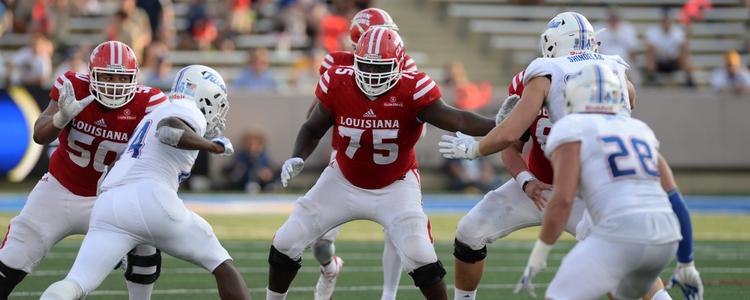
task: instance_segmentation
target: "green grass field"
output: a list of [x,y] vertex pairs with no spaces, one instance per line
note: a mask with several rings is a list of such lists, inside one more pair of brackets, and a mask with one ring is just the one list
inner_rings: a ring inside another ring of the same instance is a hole
[[[695,215],[696,262],[706,285],[706,299],[750,299],[750,233],[750,216],[734,215]],[[271,237],[286,216],[254,215],[211,215],[207,217],[245,277],[254,299],[263,299],[267,276],[267,255]],[[336,299],[379,299],[382,280],[381,268],[382,232],[377,224],[359,221],[345,225],[337,243],[337,254],[345,259],[345,265],[334,295]],[[513,295],[512,288],[521,274],[537,231],[528,228],[490,245],[487,267],[478,297],[485,299],[533,299],[526,295]],[[162,274],[156,285],[153,299],[218,299],[213,277],[199,267],[165,256]],[[64,277],[74,260],[80,241],[80,237],[67,239],[57,245],[32,274],[17,287],[11,299],[37,298],[49,284]],[[438,254],[448,270],[447,282],[452,288],[453,272],[452,240],[456,223],[461,216],[441,214],[431,216]],[[312,299],[312,291],[318,275],[318,268],[313,258],[307,252],[302,267],[287,299]],[[115,270],[88,299],[110,298],[119,299],[127,298],[122,270]],[[564,254],[573,246],[572,238],[566,237],[555,249],[549,258],[550,269],[537,276],[538,295],[551,279]],[[399,290],[399,299],[422,299],[409,276],[404,273]],[[0,225],[4,228],[12,215],[1,214]],[[678,290],[670,292],[675,299],[683,299]],[[671,273],[671,269],[661,275],[666,279]]]

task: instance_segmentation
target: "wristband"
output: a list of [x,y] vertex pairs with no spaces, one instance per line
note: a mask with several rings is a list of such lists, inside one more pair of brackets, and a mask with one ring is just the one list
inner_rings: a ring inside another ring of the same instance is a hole
[[528,171],[524,171],[520,173],[515,177],[516,182],[523,188],[521,189],[525,191],[525,185],[531,181],[536,180],[538,179],[533,175],[533,174]]

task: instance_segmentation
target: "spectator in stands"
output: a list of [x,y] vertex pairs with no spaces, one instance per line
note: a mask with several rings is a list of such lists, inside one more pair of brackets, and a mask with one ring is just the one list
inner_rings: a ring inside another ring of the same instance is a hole
[[8,28],[9,28],[12,21],[12,13],[3,1],[0,1],[0,35],[1,37]]
[[239,75],[234,81],[234,85],[240,88],[244,88],[259,91],[274,91],[278,89],[278,84],[272,71],[269,69],[270,61],[268,50],[264,48],[252,49],[249,56],[249,64]]
[[229,24],[228,28],[230,32],[238,34],[246,34],[251,32],[253,22],[255,17],[254,13],[251,9],[252,0],[232,0],[226,2],[229,7],[226,10],[229,14],[227,19]]
[[275,185],[273,184],[276,179],[276,174],[268,156],[266,148],[266,138],[265,134],[262,130],[254,129],[249,129],[244,132],[241,147],[234,157],[234,162],[228,166],[224,173],[229,175],[229,187],[233,189],[242,189],[249,193],[272,190]]
[[311,50],[292,64],[292,72],[289,84],[292,90],[299,93],[306,94],[313,92],[320,78],[319,71],[324,55],[323,51],[317,50]]
[[679,27],[674,25],[668,9],[663,9],[663,16],[659,25],[653,26],[648,28],[645,34],[647,44],[645,56],[646,62],[646,70],[647,80],[651,83],[659,84],[660,81],[659,74],[671,74],[677,71],[684,71],[686,80],[685,85],[690,87],[694,86],[692,74],[692,67],[689,60],[689,53],[687,39],[683,30]]
[[495,177],[492,165],[484,158],[480,158],[473,160],[451,159],[446,159],[446,167],[450,177],[449,190],[460,191],[470,193],[486,193],[499,183]]
[[599,24],[594,28],[605,28],[606,30],[602,31],[596,36],[598,41],[600,42],[599,53],[610,55],[618,55],[624,59],[631,63],[635,61],[635,55],[639,41],[637,35],[635,28],[630,22],[621,19],[620,15],[616,8],[610,7],[608,11],[608,16],[606,24]]
[[6,88],[8,84],[8,72],[5,59],[2,55],[2,53],[0,53],[0,89]]
[[32,87],[41,87],[49,84],[52,70],[51,59],[54,49],[53,45],[42,33],[35,33],[32,38],[30,45],[22,48],[13,56],[10,66],[9,74],[11,75],[11,84],[18,85],[22,85]]
[[155,40],[169,41],[170,38],[174,36],[174,29],[173,25],[174,19],[174,12],[171,0],[137,0],[136,5],[148,14],[148,16],[152,38]]
[[173,82],[174,78],[174,74],[172,70],[172,65],[168,58],[164,55],[160,55],[155,58],[154,64],[155,68],[151,69],[145,69],[142,74],[145,85],[159,88],[163,90],[169,90]]
[[351,19],[349,15],[354,8],[353,3],[346,1],[335,1],[336,6],[334,11],[324,15],[320,20],[319,33],[320,43],[325,50],[330,53],[336,51],[347,50],[350,43],[349,39],[349,20]]
[[[218,37],[218,31],[213,17],[209,13],[205,0],[194,0],[190,5],[186,17],[188,21],[187,31],[195,47],[189,47],[195,49],[206,50],[211,48],[212,44]],[[183,43],[183,45],[191,45],[189,44]]]
[[149,18],[146,12],[136,6],[135,0],[123,0],[118,10],[110,21],[106,31],[107,39],[120,41],[130,46],[137,57],[141,57],[146,46],[151,43],[152,38]]
[[473,83],[469,79],[463,63],[456,61],[447,65],[445,69],[446,77],[442,86],[445,88],[452,89],[453,93],[452,98],[456,107],[466,110],[475,111],[483,109],[490,101],[492,97],[492,85],[488,82]]
[[66,50],[65,56],[63,62],[60,63],[54,73],[52,78],[56,78],[61,75],[68,71],[88,73],[88,69],[87,62],[85,59],[86,55],[90,52],[87,47],[71,47]]
[[746,66],[742,64],[740,55],[737,51],[731,50],[726,53],[724,57],[725,61],[725,66],[716,69],[713,74],[711,82],[712,89],[718,93],[727,94],[746,95],[750,94],[750,71]]

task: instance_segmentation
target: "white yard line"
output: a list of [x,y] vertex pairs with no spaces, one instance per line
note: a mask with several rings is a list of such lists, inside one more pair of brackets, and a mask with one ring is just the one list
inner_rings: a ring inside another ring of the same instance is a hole
[[[217,289],[155,289],[152,295],[174,295],[197,294],[217,294]],[[366,286],[336,286],[336,292],[355,292],[378,291],[382,290],[382,285],[370,285]],[[88,295],[95,296],[120,296],[127,295],[127,290],[97,290]],[[517,284],[513,283],[511,284],[482,284],[481,288],[484,290],[489,289],[512,289]],[[11,294],[11,297],[39,297],[43,292],[16,292]],[[315,286],[302,286],[300,287],[290,287],[289,292],[312,292]],[[414,285],[400,285],[398,288],[399,291],[408,290],[418,290]],[[250,288],[250,292],[265,292],[265,287],[260,288]],[[546,287],[548,284],[538,283],[534,287]],[[449,290],[453,288],[453,285],[448,285]]]

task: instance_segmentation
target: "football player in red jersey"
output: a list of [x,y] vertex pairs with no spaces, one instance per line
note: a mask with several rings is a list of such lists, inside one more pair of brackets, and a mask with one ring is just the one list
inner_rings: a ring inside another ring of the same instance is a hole
[[[321,266],[319,278],[314,291],[315,300],[328,300],[333,293],[336,281],[343,265],[343,259],[336,256],[334,242],[340,230],[339,225],[327,232],[320,238],[313,242],[311,246],[314,256]],[[385,243],[382,256],[383,272],[383,288],[381,300],[392,300],[396,298],[398,285],[400,280],[402,265],[395,247],[388,237],[386,232]],[[371,27],[378,26],[384,27],[394,30],[398,30],[397,25],[386,11],[376,8],[368,8],[358,12],[353,18],[350,27],[350,38],[354,48],[362,35]],[[351,66],[355,63],[354,52],[348,51],[338,51],[327,54],[321,64],[319,71],[321,76],[328,70],[337,66]],[[418,72],[416,64],[409,55],[405,54],[404,72]],[[331,160],[335,157],[336,152],[335,148],[339,138],[339,135],[332,135],[332,150]],[[318,101],[314,100],[311,104],[308,114],[310,114]]]
[[340,66],[327,70],[320,79],[316,92],[318,100],[312,113],[300,129],[291,158],[283,164],[281,178],[284,186],[303,169],[304,162],[329,128],[333,127],[333,134],[340,137],[335,145],[336,157],[324,171],[313,188],[296,202],[293,212],[275,235],[269,255],[269,279],[267,299],[284,299],[291,283],[300,267],[302,252],[306,246],[332,228],[355,219],[370,220],[381,224],[396,247],[404,267],[427,299],[448,299],[444,279],[445,271],[438,259],[432,244],[426,216],[422,209],[419,176],[414,148],[425,122],[446,130],[462,128],[472,135],[480,135],[494,128],[494,121],[447,105],[441,99],[441,93],[435,82],[424,72],[402,72],[404,61],[404,48],[402,40],[394,30],[383,27],[372,27],[362,36],[358,43],[353,67]]
[[[132,48],[118,41],[107,41],[97,46],[91,53],[88,74],[69,71],[58,77],[50,93],[51,102],[34,124],[33,139],[40,144],[47,144],[59,138],[59,145],[50,158],[49,170],[36,185],[19,215],[12,219],[0,251],[0,299],[6,299],[13,289],[42,259],[54,244],[70,235],[86,233],[92,208],[97,195],[98,184],[108,168],[125,147],[133,130],[145,115],[167,100],[164,94],[158,89],[136,84],[137,61]],[[161,261],[160,254],[155,248],[146,245],[137,247],[128,254],[128,264],[126,276],[130,299],[149,299],[154,281],[158,278]]]

